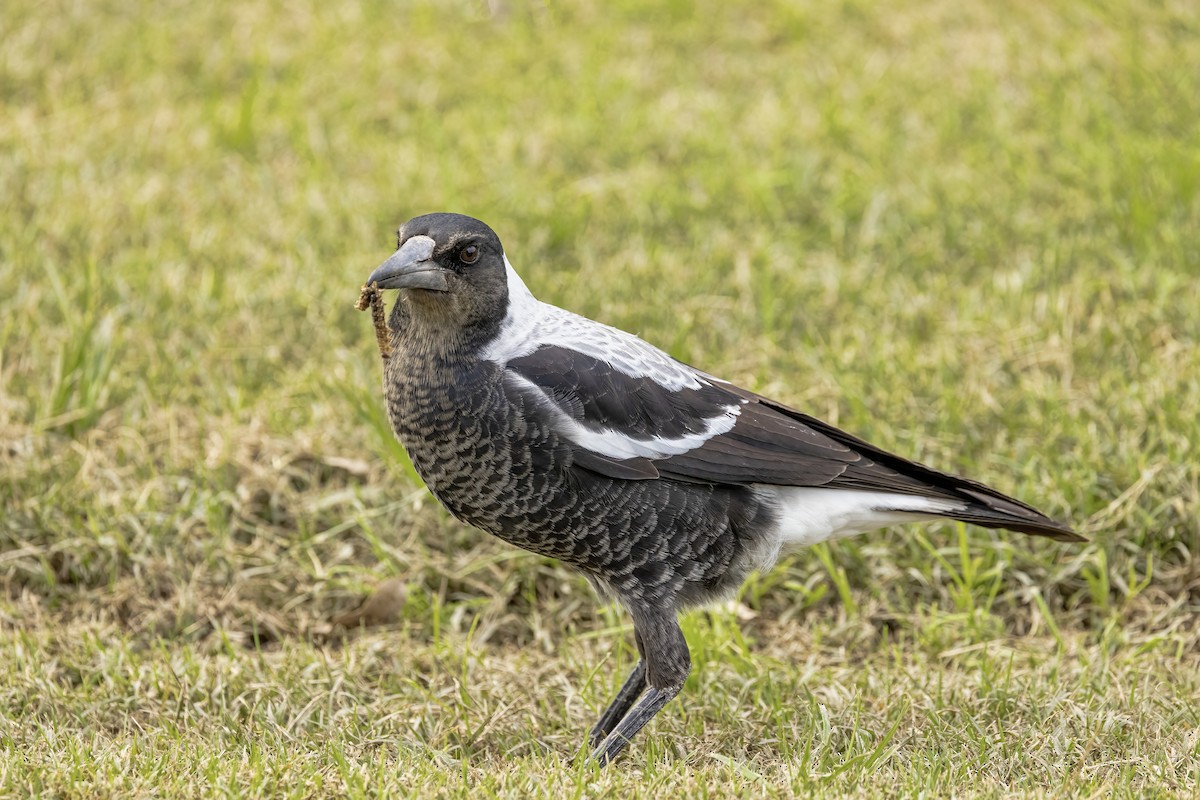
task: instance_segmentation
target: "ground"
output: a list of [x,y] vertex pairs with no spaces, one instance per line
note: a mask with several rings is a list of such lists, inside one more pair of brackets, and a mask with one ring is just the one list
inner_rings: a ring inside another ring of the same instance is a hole
[[[126,3],[56,1],[0,5],[0,796],[491,797],[1193,796],[1200,788],[1200,338],[1200,7],[1193,3],[941,0],[865,3]],[[696,666],[683,693],[606,772],[579,757],[583,736],[634,661],[628,620],[569,571],[456,524],[427,496],[386,427],[371,323],[352,309],[363,278],[391,252],[394,229],[411,215],[444,209],[488,220],[539,297],[640,334],[683,359],[933,465],[982,479],[1076,525],[1091,541],[1072,546],[951,524],[898,528],[802,552],[752,581],[726,605],[684,618]],[[334,624],[383,584],[396,601],[363,627]]]

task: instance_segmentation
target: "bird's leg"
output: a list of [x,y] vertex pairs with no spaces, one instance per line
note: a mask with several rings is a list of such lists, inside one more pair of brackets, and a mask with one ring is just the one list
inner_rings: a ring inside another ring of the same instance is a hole
[[634,735],[647,723],[672,699],[677,695],[682,688],[682,684],[664,689],[650,687],[629,713],[592,753],[591,757],[603,767],[614,759],[629,743]]
[[595,749],[626,715],[635,702],[642,694],[646,687],[646,660],[640,658],[616,696],[589,734],[589,746]]
[[[672,699],[680,692],[690,670],[690,656],[686,642],[672,610],[669,616],[652,612],[634,613],[635,630],[642,659],[617,698],[622,700],[633,679],[644,663],[646,688],[632,708],[595,748],[591,754],[603,767],[620,753],[634,736]],[[605,722],[618,703],[614,702],[601,721]]]

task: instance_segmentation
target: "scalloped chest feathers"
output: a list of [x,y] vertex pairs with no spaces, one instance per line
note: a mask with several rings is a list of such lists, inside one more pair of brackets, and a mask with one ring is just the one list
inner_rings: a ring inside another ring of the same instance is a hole
[[552,528],[564,533],[562,524],[571,510],[578,512],[583,499],[563,477],[570,458],[551,431],[528,421],[520,406],[513,403],[502,389],[503,371],[493,362],[454,363],[440,359],[410,358],[397,351],[385,371],[384,388],[391,425],[429,489],[446,508],[458,518],[524,548],[561,558],[570,557],[565,547],[569,544],[549,534]]

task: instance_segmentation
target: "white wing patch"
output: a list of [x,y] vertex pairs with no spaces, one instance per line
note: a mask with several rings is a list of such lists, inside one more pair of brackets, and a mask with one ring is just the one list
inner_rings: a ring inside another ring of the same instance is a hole
[[775,530],[782,548],[791,549],[811,545],[827,540],[851,536],[891,525],[933,518],[965,509],[966,505],[955,501],[877,491],[832,489],[817,487],[795,487],[755,484],[754,488],[763,496],[772,499],[777,507],[778,519]]
[[543,345],[561,346],[610,364],[625,375],[636,378],[649,378],[670,391],[701,388],[707,381],[696,371],[678,362],[664,352],[631,334],[537,300],[531,293],[505,257],[509,295],[508,312],[498,336],[481,354],[483,358],[503,365],[513,359],[528,355]]
[[597,430],[588,427],[571,417],[556,404],[537,385],[510,370],[507,375],[534,394],[544,409],[552,415],[555,427],[560,434],[576,444],[601,455],[618,460],[638,458],[661,459],[682,454],[701,446],[710,439],[732,430],[741,411],[740,404],[725,405],[721,413],[707,419],[704,430],[672,438],[658,437],[645,438],[637,437],[609,428]]

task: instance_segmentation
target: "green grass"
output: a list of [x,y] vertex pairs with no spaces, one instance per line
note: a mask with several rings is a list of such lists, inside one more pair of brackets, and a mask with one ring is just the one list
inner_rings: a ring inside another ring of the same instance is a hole
[[[864,3],[62,3],[0,5],[0,796],[895,796],[1193,796],[1200,788],[1200,457],[1200,11],[1193,3],[920,1]],[[353,305],[361,281],[389,252],[398,223],[434,209],[473,213],[492,224],[538,296],[640,334],[682,358],[936,466],[981,478],[1079,526],[1092,541],[1077,547],[948,524],[883,532],[802,553],[748,584],[734,604],[685,618],[696,667],[686,688],[613,769],[601,773],[577,756],[582,737],[634,659],[628,622],[567,570],[459,526],[426,495],[386,430],[373,333]],[[403,580],[408,600],[388,626],[345,632],[328,622],[391,577]]]

